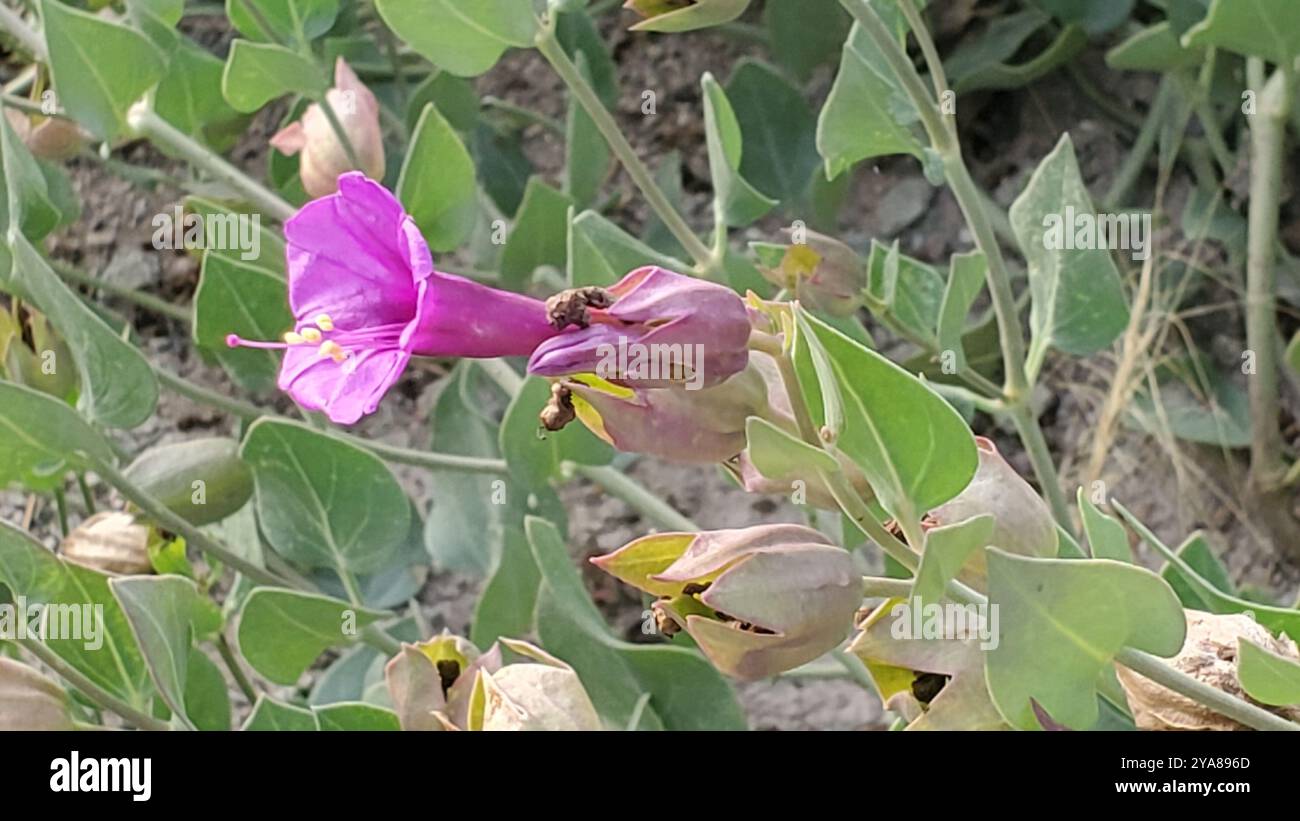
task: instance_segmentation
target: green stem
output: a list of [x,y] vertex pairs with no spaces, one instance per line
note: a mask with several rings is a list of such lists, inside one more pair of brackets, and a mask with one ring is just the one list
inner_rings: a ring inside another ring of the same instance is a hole
[[536,47],[565,83],[576,100],[587,113],[654,212],[694,260],[700,272],[705,275],[717,272],[720,263],[684,220],[655,181],[653,175],[623,134],[615,120],[558,42],[552,20],[541,25],[535,40]]
[[1166,664],[1156,657],[1136,649],[1128,648],[1117,654],[1116,661],[1131,670],[1165,687],[1244,725],[1257,730],[1288,731],[1300,731],[1300,725],[1276,715],[1180,672]]
[[1279,410],[1276,308],[1276,255],[1286,139],[1285,130],[1291,88],[1290,71],[1278,69],[1265,85],[1263,63],[1253,58],[1249,63],[1251,83],[1256,99],[1257,113],[1251,117],[1251,157],[1246,310],[1247,347],[1254,352],[1256,369],[1248,383],[1252,427],[1251,476],[1256,488],[1269,490],[1277,487],[1283,476],[1283,444],[1279,428]]
[[70,531],[69,526],[67,502],[65,492],[62,487],[55,487],[53,491],[56,503],[57,513],[61,533],[64,538],[68,536]]
[[562,138],[566,138],[566,127],[557,120],[553,118],[494,96],[489,95],[482,98],[481,103],[483,107],[493,109],[516,118],[541,126]]
[[93,516],[96,512],[96,505],[94,501],[93,495],[87,483],[84,473],[78,472],[76,475],[76,480],[81,492],[86,511],[87,516]]
[[224,663],[238,687],[250,704],[257,701],[258,693],[240,665],[236,656],[225,635],[221,632],[218,636],[216,644],[219,653]]
[[1102,201],[1104,210],[1112,210],[1122,204],[1143,172],[1152,153],[1155,148],[1176,89],[1171,75],[1163,78],[1152,104],[1132,147],[1118,170],[1110,188]]
[[38,61],[48,63],[48,55],[43,37],[39,34],[22,19],[18,12],[4,4],[0,4],[0,28],[9,33],[19,44],[23,48],[33,55]]
[[30,638],[17,641],[21,646],[71,684],[89,699],[104,708],[120,716],[140,729],[154,731],[164,731],[172,729],[167,723],[148,714],[108,692],[65,661],[42,642]]
[[224,563],[256,582],[279,587],[293,587],[286,581],[240,556],[210,537],[168,508],[134,483],[114,467],[103,460],[91,457],[91,466],[104,480],[116,488],[123,497],[137,507],[163,529],[184,537],[188,545],[217,557]]
[[1061,486],[1049,448],[1042,430],[1031,408],[1024,403],[1010,408],[1008,412],[1029,458],[1036,477],[1039,481],[1041,491],[1046,498],[1056,521],[1069,532],[1073,533],[1073,524],[1070,517],[1068,502]]
[[62,279],[68,282],[102,291],[133,303],[151,312],[187,323],[190,319],[189,309],[175,305],[153,295],[93,276],[53,259],[52,266]]
[[159,117],[144,100],[132,106],[127,115],[127,123],[135,133],[180,156],[219,180],[228,184],[269,216],[282,222],[296,213],[292,205],[189,136],[180,131]]
[[[449,470],[472,473],[505,474],[509,472],[505,460],[472,457],[410,449],[374,441],[336,430],[333,434],[390,462],[437,470]],[[222,410],[245,421],[252,421],[263,417],[284,418],[274,412],[195,384],[159,366],[153,365],[154,372],[164,386],[192,401]]]

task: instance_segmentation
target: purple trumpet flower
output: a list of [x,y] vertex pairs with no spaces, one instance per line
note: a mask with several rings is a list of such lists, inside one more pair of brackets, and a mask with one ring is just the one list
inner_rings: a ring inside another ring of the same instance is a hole
[[286,350],[278,384],[305,409],[325,412],[335,424],[352,424],[376,409],[383,396],[398,380],[412,356],[488,358],[529,355],[540,343],[560,333],[549,321],[545,303],[436,271],[428,248],[415,223],[392,194],[357,171],[339,176],[337,193],[307,203],[284,226],[288,249],[289,302],[296,323],[279,343],[248,341],[232,334],[226,339],[229,346]]
[[748,310],[743,300],[729,288],[652,266],[636,269],[608,289],[583,289],[565,294],[570,300],[552,304],[552,321],[559,325],[576,324],[582,329],[544,341],[533,353],[528,366],[529,373],[552,378],[589,373],[617,385],[634,388],[684,387],[694,390],[719,384],[743,370],[749,362],[748,341],[752,330]]

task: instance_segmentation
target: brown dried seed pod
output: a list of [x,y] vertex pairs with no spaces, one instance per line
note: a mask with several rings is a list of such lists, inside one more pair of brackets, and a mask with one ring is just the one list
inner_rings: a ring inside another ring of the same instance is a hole
[[[1186,609],[1187,635],[1182,649],[1169,663],[1177,670],[1226,693],[1253,702],[1243,691],[1238,675],[1238,641],[1245,638],[1279,655],[1300,661],[1300,651],[1295,642],[1284,635],[1279,639],[1248,616],[1237,614],[1221,615]],[[1246,727],[1154,682],[1121,666],[1118,675],[1138,729],[1151,730],[1238,730]],[[1300,719],[1300,708],[1274,708],[1258,705],[1293,720]]]
[[60,551],[66,558],[99,571],[126,575],[152,573],[152,568],[148,554],[149,528],[136,521],[134,516],[125,512],[109,511],[99,513],[87,519],[66,536],[60,546]]
[[67,695],[57,684],[30,666],[8,658],[0,657],[0,731],[31,731],[70,730],[74,728],[68,709]]

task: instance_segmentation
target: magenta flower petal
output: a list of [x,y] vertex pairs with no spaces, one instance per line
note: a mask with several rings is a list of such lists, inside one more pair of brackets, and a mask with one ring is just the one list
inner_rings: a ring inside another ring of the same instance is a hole
[[500,357],[529,355],[541,342],[562,332],[551,326],[545,303],[436,271],[429,249],[415,223],[392,194],[357,171],[339,176],[337,193],[310,202],[286,223],[289,300],[296,324],[282,342],[245,341],[232,334],[227,341],[233,347],[287,349],[278,384],[304,408],[323,411],[336,423],[351,424],[375,410],[384,395],[398,379],[412,356]]
[[333,423],[347,425],[354,424],[363,416],[374,412],[385,394],[401,376],[411,355],[399,349],[364,351],[340,363],[321,355],[313,348],[294,347],[287,350],[280,378],[280,389],[290,392],[298,404],[308,410],[326,412]]

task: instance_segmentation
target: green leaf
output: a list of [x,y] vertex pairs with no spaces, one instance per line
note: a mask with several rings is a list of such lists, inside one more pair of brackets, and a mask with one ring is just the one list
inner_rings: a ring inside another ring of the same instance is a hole
[[963,254],[954,254],[951,260],[949,279],[942,298],[937,323],[937,338],[938,350],[942,352],[953,351],[956,371],[964,370],[968,365],[963,341],[966,331],[966,321],[972,305],[983,289],[986,277],[987,263],[982,253],[976,251]]
[[[53,652],[100,688],[142,710],[151,702],[154,692],[144,660],[125,615],[109,589],[108,576],[77,564],[66,562],[11,524],[0,520],[0,580],[15,597],[23,597],[28,605],[39,604],[45,608],[47,618],[57,618],[63,623],[81,627],[78,638],[47,639],[44,643]],[[8,403],[0,400],[0,407],[9,408]],[[102,620],[96,611],[102,607]]]
[[407,129],[414,134],[427,105],[431,103],[455,130],[463,134],[472,134],[479,123],[480,100],[471,81],[442,71],[432,73],[411,92],[406,117]]
[[41,166],[15,133],[7,117],[0,124],[0,149],[3,153],[3,163],[0,167],[0,182],[4,187],[5,196],[0,199],[0,226],[17,227],[23,235],[34,241],[42,239],[62,222],[62,213],[51,197],[48,183]]
[[229,255],[206,250],[203,257],[198,288],[193,299],[194,321],[192,331],[194,343],[202,350],[212,355],[241,387],[255,392],[269,389],[275,385],[282,358],[277,351],[245,348],[230,348],[225,341],[232,332],[245,339],[262,340],[277,340],[285,331],[293,328],[294,321],[286,300],[286,283],[278,274],[260,266],[240,261]]
[[[1186,543],[1177,551],[1172,550],[1157,538],[1150,530],[1118,502],[1112,502],[1113,506],[1145,542],[1162,555],[1169,564],[1168,570],[1173,570],[1205,601],[1207,610],[1218,614],[1250,613],[1257,622],[1275,632],[1293,636],[1300,635],[1300,610],[1266,605],[1244,599],[1224,592],[1200,573],[1181,555],[1192,546]],[[1204,538],[1200,533],[1191,535],[1187,541]]]
[[1251,698],[1264,704],[1279,706],[1300,705],[1300,663],[1292,659],[1283,657],[1242,637],[1239,641],[1238,674],[1242,687]]
[[743,146],[740,125],[725,92],[709,72],[701,78],[704,97],[705,127],[714,197],[722,219],[728,226],[743,227],[755,221],[774,207],[776,202],[760,193],[742,176]]
[[815,476],[818,471],[835,472],[840,469],[839,463],[830,453],[809,444],[760,417],[749,417],[746,421],[746,435],[749,458],[756,469],[765,477],[779,480],[794,476]]
[[478,216],[477,186],[473,161],[457,133],[433,104],[426,104],[413,135],[397,185],[397,195],[406,210],[415,220],[431,249],[436,252],[447,252],[455,249],[465,241],[473,230]]
[[669,33],[684,32],[719,25],[736,20],[746,9],[752,0],[696,0],[696,2],[682,8],[653,16],[639,22],[631,27],[631,31],[645,31]]
[[519,134],[500,132],[485,123],[480,123],[474,133],[472,148],[479,174],[480,184],[500,210],[507,216],[515,216],[519,210],[533,172],[532,163],[523,151]]
[[868,278],[867,305],[875,313],[903,327],[907,334],[921,340],[930,347],[938,346],[937,329],[941,319],[943,303],[948,287],[942,274],[933,266],[899,253],[897,241],[889,247],[874,240],[868,262]]
[[1214,0],[1206,18],[1187,31],[1183,38],[1183,45],[1213,47],[1252,57],[1259,57],[1277,65],[1288,64],[1300,56],[1300,20],[1297,16],[1295,5],[1289,0]]
[[[565,193],[570,197],[577,208],[587,208],[593,204],[608,175],[610,164],[610,151],[608,145],[593,121],[573,95],[570,95],[566,125],[565,160]],[[576,62],[579,72],[589,83],[593,82],[585,53],[579,52]]]
[[[185,211],[192,212],[202,218],[205,234],[209,229],[216,233],[218,229],[213,223],[220,221],[227,240],[211,244],[223,246],[207,248],[207,252],[232,257],[242,263],[263,268],[284,281],[287,249],[285,241],[279,232],[266,226],[275,222],[258,212],[238,211],[217,201],[198,196],[188,196],[184,202],[184,211],[173,217],[171,225],[159,221],[155,222],[155,239],[160,245],[166,233],[173,225],[180,224],[183,242]],[[256,230],[255,236],[244,234],[245,221]]]
[[911,596],[914,606],[941,602],[946,596],[946,586],[956,577],[971,554],[990,545],[994,535],[995,517],[988,514],[982,514],[951,525],[934,528],[926,533],[924,549],[913,586]]
[[[1201,577],[1214,591],[1231,596],[1237,593],[1226,566],[1215,554],[1202,534],[1194,533],[1178,548],[1177,555],[1190,570]],[[1177,566],[1166,562],[1161,574],[1174,590],[1186,608],[1211,612],[1219,612],[1211,601],[1201,594],[1198,586],[1187,582]]]
[[861,468],[887,511],[901,518],[917,517],[957,495],[971,481],[979,461],[972,433],[954,409],[922,382],[888,360],[808,314],[799,311],[827,352],[844,402],[844,427],[836,445]]
[[328,86],[326,79],[314,62],[280,45],[257,43],[246,40],[235,40],[231,47],[222,78],[222,94],[234,109],[241,112],[255,112],[269,102],[290,93],[295,93],[314,98],[323,97]]
[[1039,725],[1030,703],[1033,699],[1057,721],[1073,729],[1087,729],[1098,720],[1097,682],[1117,653],[1128,646],[1167,658],[1182,648],[1186,628],[1182,607],[1171,589],[1158,576],[1143,568],[1106,560],[1044,559],[1028,558],[988,548],[989,603],[1000,608],[1000,644],[987,655],[987,681],[993,700],[1009,723],[1021,729],[1037,729]]
[[608,45],[588,12],[576,12],[561,14],[557,19],[557,38],[570,58],[578,63],[579,55],[585,58],[593,87],[604,104],[612,110],[616,107],[619,95],[618,70]]
[[644,265],[655,265],[672,270],[683,270],[687,267],[681,261],[657,252],[647,244],[629,234],[597,212],[585,211],[571,219],[569,224],[568,277],[569,288],[590,285],[608,286],[614,284],[628,273]]
[[774,57],[785,68],[801,80],[806,80],[817,67],[830,60],[839,50],[847,37],[852,19],[837,0],[770,0],[764,6],[764,19]]
[[374,705],[362,703],[337,703],[326,706],[312,707],[321,731],[400,731],[398,716],[391,710]]
[[78,407],[90,420],[109,427],[128,429],[138,426],[150,417],[157,403],[158,386],[151,367],[138,350],[115,333],[65,285],[26,239],[11,230],[9,240],[13,264],[6,277],[0,276],[0,288],[29,301],[45,314],[62,336],[75,359],[82,386]]
[[1125,528],[1118,522],[1100,511],[1084,493],[1084,488],[1080,487],[1077,492],[1077,503],[1082,517],[1084,529],[1093,558],[1107,559],[1134,564],[1134,559]]
[[1167,20],[1141,29],[1106,53],[1106,62],[1109,67],[1118,70],[1166,72],[1201,65],[1205,58],[1203,50],[1185,48],[1181,39]]
[[58,101],[70,115],[99,138],[109,140],[127,131],[125,120],[126,110],[164,76],[164,60],[160,52],[145,36],[130,28],[73,8],[55,0],[42,0],[40,6],[50,65]]
[[310,567],[328,567],[341,574],[365,574],[389,568],[409,533],[410,505],[397,480],[378,457],[342,440],[299,423],[263,418],[252,424],[240,454],[254,473],[258,516],[262,531],[273,548],[284,557]]
[[533,559],[528,540],[522,527],[511,527],[504,532],[502,549],[496,569],[484,587],[475,608],[470,634],[471,641],[479,647],[490,647],[497,639],[529,634],[533,631],[535,607],[542,577]]
[[990,20],[986,28],[976,35],[964,38],[943,63],[951,86],[958,92],[980,86],[979,79],[982,74],[1000,68],[1013,59],[1031,36],[1049,22],[1049,16],[1037,9],[1029,8],[1014,13],[1001,15]]
[[914,131],[919,116],[870,36],[855,23],[844,45],[839,73],[819,117],[816,145],[826,165],[826,178],[833,179],[863,159],[894,154],[910,154],[923,160],[924,150]]
[[318,731],[320,727],[315,714],[311,710],[277,701],[261,694],[241,729],[245,731]]
[[[226,14],[233,25],[245,36],[260,41],[304,43],[315,39],[326,33],[334,24],[339,11],[339,0],[226,0]],[[248,9],[250,5],[255,8],[255,12]]]
[[1128,308],[1119,273],[1109,251],[1099,247],[1067,250],[1062,236],[1052,237],[1049,222],[1056,221],[1062,232],[1073,232],[1076,226],[1065,224],[1070,214],[1092,217],[1096,214],[1080,173],[1070,137],[1066,133],[1049,156],[1038,166],[1026,188],[1010,209],[1011,223],[1029,266],[1030,289],[1033,302],[1030,321],[1033,337],[1029,350],[1030,373],[1035,373],[1035,363],[1041,363],[1049,346],[1074,355],[1088,355],[1109,346],[1128,323]]
[[229,693],[226,688],[226,681],[220,668],[197,647],[191,647],[189,657],[184,696],[185,712],[197,729],[209,731],[226,731],[231,729],[232,713]]
[[531,177],[528,183],[514,223],[511,229],[501,258],[500,269],[503,284],[514,290],[523,290],[537,267],[547,264],[563,270],[567,257],[567,232],[568,212],[573,203],[568,196],[547,185],[538,177]]
[[[108,584],[130,624],[159,693],[171,711],[188,725],[193,727],[193,722],[188,715],[185,701],[195,619],[216,615],[218,625],[221,619],[210,600],[202,599],[194,582],[179,576],[143,576],[110,579]],[[205,604],[209,613],[201,613]]]
[[744,730],[746,722],[729,684],[697,652],[681,647],[625,643],[613,637],[585,590],[580,576],[569,560],[560,532],[547,521],[529,516],[526,527],[534,558],[545,582],[537,605],[537,632],[545,649],[570,664],[575,669],[603,720],[612,727],[625,728],[639,715],[634,729],[704,730]]
[[492,68],[509,47],[532,47],[537,24],[531,0],[478,0],[470,4],[459,0],[376,0],[376,8],[386,24],[409,46],[436,65],[458,76],[477,76]]
[[116,460],[108,443],[73,410],[65,403],[36,390],[5,381],[0,381],[0,433],[5,443],[3,457],[0,461],[0,489],[16,481],[33,490],[42,491],[62,486],[67,470],[86,470],[96,462],[111,464]]
[[499,447],[509,466],[511,477],[529,491],[546,488],[552,479],[559,477],[561,464],[566,461],[589,465],[607,465],[613,457],[612,447],[589,431],[583,424],[572,424],[557,432],[541,431],[537,415],[551,398],[550,382],[538,377],[529,377],[511,402],[501,425],[499,435]]
[[354,643],[361,629],[382,617],[381,613],[358,608],[346,602],[324,596],[296,591],[259,587],[250,593],[241,610],[237,636],[240,653],[258,673],[274,683],[288,686],[296,684],[299,678],[325,650]]
[[726,86],[726,96],[732,103],[745,148],[740,167],[741,175],[763,193],[783,203],[790,204],[805,194],[819,162],[815,137],[816,117],[800,90],[792,85],[772,68],[745,57],[735,68]]

